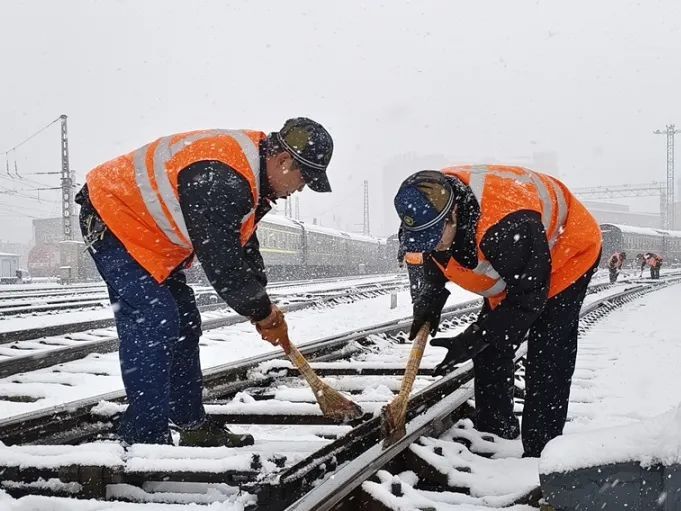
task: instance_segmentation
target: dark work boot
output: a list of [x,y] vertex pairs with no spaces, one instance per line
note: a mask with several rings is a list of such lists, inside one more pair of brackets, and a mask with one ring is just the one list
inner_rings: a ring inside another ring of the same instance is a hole
[[252,435],[248,434],[237,434],[233,433],[221,423],[209,417],[201,424],[192,428],[181,429],[179,446],[206,447],[219,447],[223,446],[230,447],[242,447],[254,444],[254,439]]

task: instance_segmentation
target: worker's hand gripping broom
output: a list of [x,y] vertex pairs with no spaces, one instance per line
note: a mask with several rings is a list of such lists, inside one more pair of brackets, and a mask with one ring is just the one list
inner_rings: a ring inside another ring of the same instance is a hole
[[414,341],[412,347],[405,371],[400,392],[382,411],[382,419],[381,426],[384,437],[384,447],[390,446],[406,434],[405,423],[407,406],[414,382],[418,372],[427,341],[430,325],[427,323],[420,328]]
[[339,422],[345,422],[359,418],[363,415],[362,409],[355,403],[344,396],[320,379],[301,352],[294,346],[286,335],[286,339],[279,343],[291,361],[298,369],[309,384],[322,411],[325,416]]

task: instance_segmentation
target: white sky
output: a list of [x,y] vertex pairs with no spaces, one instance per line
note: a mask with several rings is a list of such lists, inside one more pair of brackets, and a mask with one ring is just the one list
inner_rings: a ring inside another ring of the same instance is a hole
[[[370,180],[373,233],[388,234],[397,221],[389,201],[400,178],[415,170],[406,161],[445,163],[496,161],[530,164],[534,152],[555,152],[559,176],[573,187],[664,180],[665,164],[664,138],[651,133],[671,122],[681,123],[681,3],[673,1],[473,2],[424,1],[346,2],[282,1],[3,1],[0,37],[0,240],[28,241],[31,237],[29,216],[59,215],[58,194],[42,191],[38,203],[32,190],[14,198],[2,191],[35,189],[36,184],[6,177],[3,152],[65,112],[69,117],[71,165],[80,181],[91,167],[169,133],[209,127],[277,130],[289,116],[307,115],[325,124],[335,138],[336,150],[330,171],[334,194],[325,197],[306,190],[300,197],[302,219],[321,218],[324,225],[332,225],[334,214],[339,227],[362,229],[362,180]],[[19,173],[60,170],[58,125],[53,126],[17,151]],[[59,176],[31,176],[45,186],[57,186]],[[384,185],[383,172],[397,174]]]

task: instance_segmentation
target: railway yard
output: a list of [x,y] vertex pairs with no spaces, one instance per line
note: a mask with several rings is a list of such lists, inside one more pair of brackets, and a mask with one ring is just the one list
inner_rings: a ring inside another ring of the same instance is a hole
[[[311,391],[282,353],[263,342],[245,321],[218,301],[207,288],[195,288],[204,324],[201,351],[207,411],[237,432],[251,433],[256,440],[254,446],[202,448],[147,445],[121,446],[112,436],[125,405],[117,356],[117,337],[103,287],[95,285],[44,288],[4,286],[0,294],[0,504],[23,503],[27,509],[125,509],[133,503],[145,503],[145,509],[244,509],[281,510],[368,509],[372,510],[535,509],[542,505],[537,458],[521,458],[521,443],[474,431],[470,419],[473,403],[472,362],[466,362],[442,379],[431,375],[443,349],[428,346],[410,399],[405,437],[387,447],[383,445],[379,415],[382,407],[398,393],[411,344],[405,337],[410,324],[411,303],[405,274],[280,283],[272,286],[272,296],[288,313],[291,337],[325,381],[350,396],[363,408],[364,416],[347,424],[337,424],[322,416]],[[566,433],[632,421],[643,405],[634,385],[597,386],[616,394],[617,407],[601,407],[603,398],[590,384],[632,355],[608,346],[618,334],[617,325],[632,325],[631,317],[652,300],[667,304],[681,281],[681,273],[670,270],[658,281],[639,278],[635,271],[611,285],[603,271],[594,278],[582,311],[580,348]],[[445,308],[441,330],[450,335],[460,331],[475,318],[481,304],[475,296],[456,287]],[[517,351],[516,411],[523,410],[523,345]],[[648,402],[644,415],[663,412],[676,402],[672,396]],[[673,371],[663,371],[665,385],[674,384]],[[650,347],[666,337],[662,324]],[[655,382],[647,382],[648,390],[656,393]],[[646,321],[633,321],[643,331]],[[636,371],[629,359],[625,370]]]

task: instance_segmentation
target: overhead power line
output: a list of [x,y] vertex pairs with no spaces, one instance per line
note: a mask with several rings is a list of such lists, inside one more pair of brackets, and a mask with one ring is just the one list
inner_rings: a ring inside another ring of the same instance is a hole
[[582,197],[605,198],[642,197],[658,195],[665,192],[665,183],[661,182],[652,182],[648,183],[638,184],[611,185],[592,187],[573,188],[571,190],[574,194]]
[[61,120],[61,116],[60,116],[45,126],[41,128],[34,133],[12,147],[3,152],[6,157],[10,152],[14,151],[18,148],[26,143],[45,130]]

